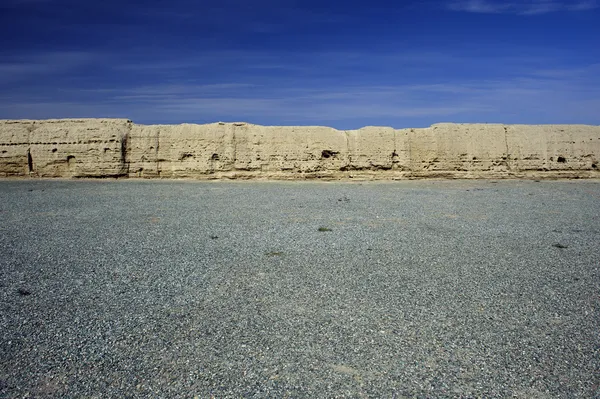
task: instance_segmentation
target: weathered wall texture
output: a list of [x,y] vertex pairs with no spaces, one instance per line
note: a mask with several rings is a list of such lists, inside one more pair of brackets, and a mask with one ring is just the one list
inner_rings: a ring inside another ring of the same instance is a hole
[[126,120],[94,119],[84,119],[86,120],[0,121],[0,176],[74,177],[106,177],[127,175],[127,166],[125,162],[127,139],[131,123]]
[[542,177],[600,177],[598,162],[600,155],[600,126],[565,125],[436,124],[428,128],[416,129],[394,129],[387,127],[367,127],[357,130],[342,131],[324,127],[261,126],[243,123],[216,123],[204,125],[137,125],[125,119],[69,119],[65,120],[0,120],[0,176],[190,178],[206,179],[223,178],[260,178],[283,179],[324,178],[368,178],[391,179],[433,177],[463,178]]

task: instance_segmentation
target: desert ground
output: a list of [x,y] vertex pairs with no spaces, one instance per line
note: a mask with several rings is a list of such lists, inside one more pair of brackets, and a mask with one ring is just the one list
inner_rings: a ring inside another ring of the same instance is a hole
[[600,180],[558,181],[484,180],[369,182],[280,182],[98,181],[38,180],[0,181],[0,398],[214,397],[399,398],[485,397],[490,398],[590,398],[600,394]]

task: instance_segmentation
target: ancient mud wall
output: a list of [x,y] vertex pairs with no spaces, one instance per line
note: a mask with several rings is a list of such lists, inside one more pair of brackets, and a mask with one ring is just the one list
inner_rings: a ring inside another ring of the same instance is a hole
[[364,178],[389,179],[439,177],[454,178],[553,177],[600,177],[598,162],[600,155],[600,126],[570,125],[436,124],[428,128],[396,129],[385,127],[367,127],[357,130],[342,131],[326,127],[261,126],[244,123],[217,123],[202,125],[137,125],[125,119],[69,119],[65,120],[0,120],[0,177],[117,177],[214,179],[225,178],[303,179],[308,178]]

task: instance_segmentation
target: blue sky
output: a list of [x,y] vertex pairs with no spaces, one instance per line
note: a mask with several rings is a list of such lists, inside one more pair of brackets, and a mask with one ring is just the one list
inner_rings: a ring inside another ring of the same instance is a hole
[[0,118],[126,117],[138,123],[206,123],[220,121],[238,121],[274,125],[327,125],[346,130],[367,125],[402,127],[423,127],[438,122],[558,123],[600,124],[600,3],[592,0],[537,0],[504,2],[492,0],[357,1],[297,0],[134,0],[1,0],[0,5]]

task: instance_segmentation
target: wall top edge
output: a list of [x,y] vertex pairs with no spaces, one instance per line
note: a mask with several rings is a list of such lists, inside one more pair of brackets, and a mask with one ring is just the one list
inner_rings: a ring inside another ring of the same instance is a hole
[[[28,123],[33,124],[40,123],[112,123],[132,124],[136,126],[145,127],[203,126],[216,126],[220,125],[240,127],[249,126],[267,128],[322,128],[343,131],[349,131],[367,129],[392,129],[396,130],[417,129],[428,129],[427,127],[423,128],[414,128],[408,127],[400,128],[396,128],[388,126],[366,126],[356,129],[336,129],[328,126],[312,125],[261,125],[244,122],[217,122],[201,124],[190,123],[170,124],[137,124],[126,118],[63,118],[61,119],[0,119],[0,124],[11,124]],[[460,127],[464,126],[469,127],[509,127],[513,126],[524,127],[600,127],[600,125],[580,124],[513,124],[491,123],[467,123],[439,122],[431,125],[429,128],[447,127]]]

